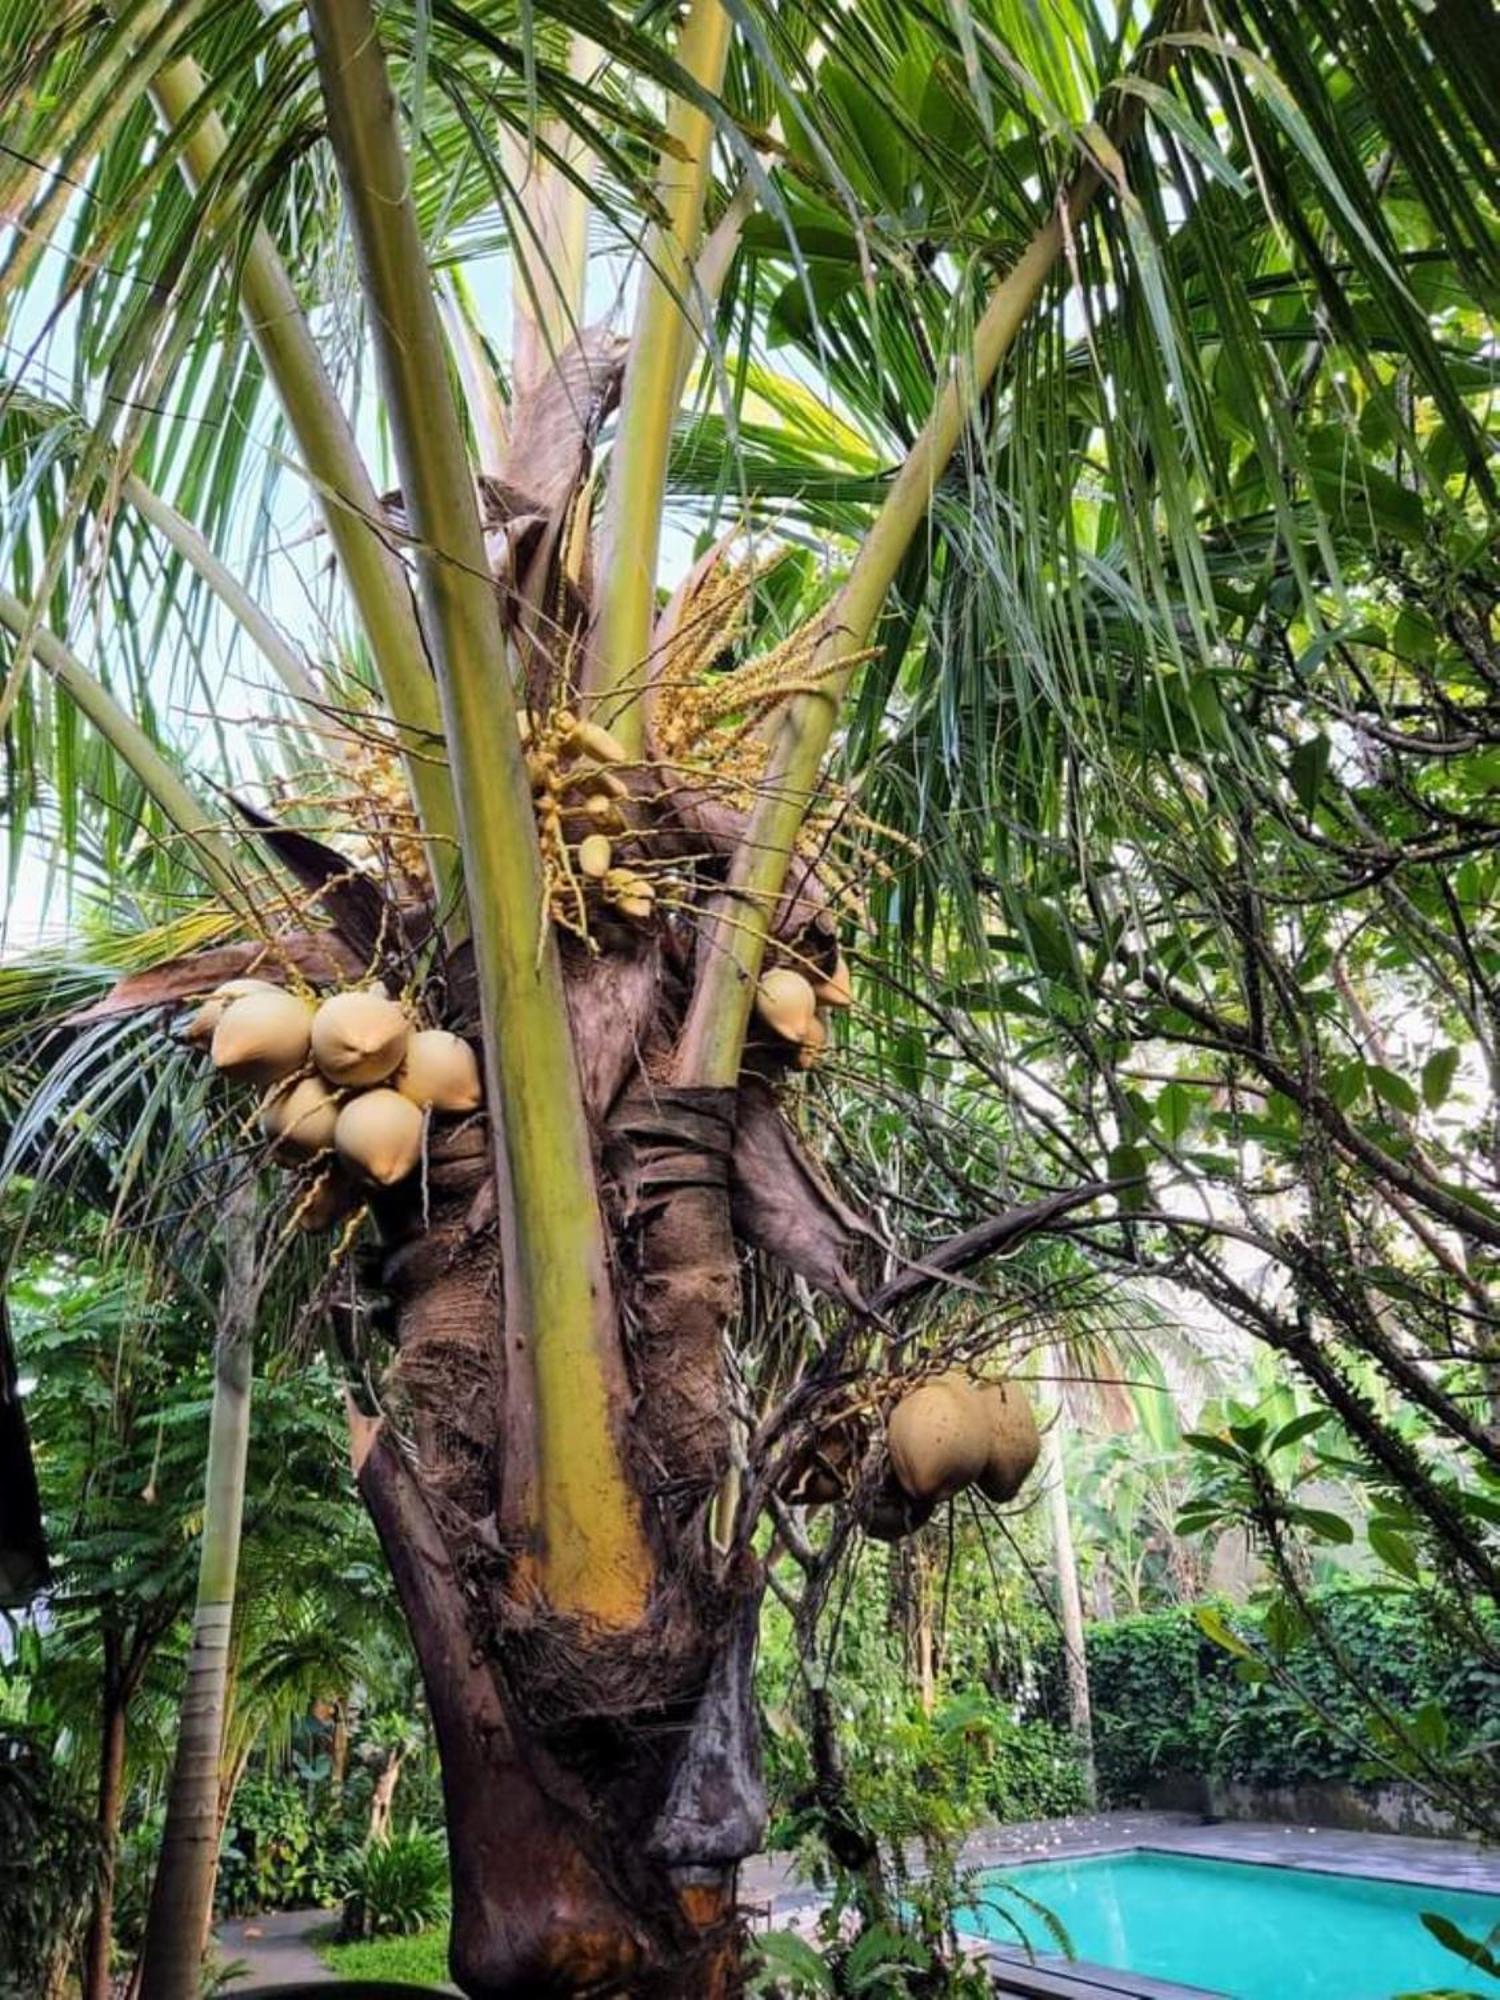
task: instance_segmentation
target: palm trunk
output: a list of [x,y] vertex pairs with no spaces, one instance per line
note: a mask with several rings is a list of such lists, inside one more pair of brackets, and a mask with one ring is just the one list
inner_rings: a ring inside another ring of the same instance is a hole
[[1081,1591],[1066,1488],[1063,1443],[1066,1426],[1064,1399],[1058,1394],[1052,1421],[1044,1433],[1041,1467],[1047,1497],[1065,1662],[1070,1726],[1083,1772],[1086,1801],[1091,1808],[1098,1802],[1090,1698]]
[[228,1680],[230,1641],[242,1525],[250,1422],[253,1327],[258,1298],[253,1266],[253,1230],[247,1196],[232,1198],[225,1225],[225,1280],[218,1339],[208,1453],[204,1523],[191,1649],[161,1849],[149,1907],[142,1959],[142,1990],[145,2000],[196,2000],[213,1899],[220,1821],[220,1764]]
[[115,1876],[126,1757],[127,1699],[119,1666],[118,1645],[107,1636],[101,1712],[101,1735],[97,1815],[101,1854],[98,1882],[84,1949],[80,2000],[109,2000]]

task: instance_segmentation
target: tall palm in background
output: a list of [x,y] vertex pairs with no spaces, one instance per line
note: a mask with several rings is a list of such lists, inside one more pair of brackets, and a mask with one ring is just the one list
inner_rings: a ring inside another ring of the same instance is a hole
[[[1110,1159],[1087,1138],[1032,1152],[1007,1226],[933,1245],[867,1300],[869,1228],[811,1166],[790,1110],[848,983],[841,948],[859,942],[876,1042],[919,1081],[926,1000],[963,967],[955,1008],[1025,1009],[1026,985],[986,965],[988,898],[1042,975],[1080,949],[1041,896],[1005,893],[1020,831],[1069,844],[1082,783],[1124,808],[1118,712],[1159,714],[1188,751],[1219,746],[1216,676],[1256,643],[1270,595],[1318,659],[1346,627],[1339,545],[1349,511],[1399,509],[1404,486],[1358,448],[1371,409],[1407,480],[1464,515],[1490,502],[1469,321],[1437,331],[1423,273],[1492,283],[1495,110],[1478,7],[1165,3],[1151,19],[1102,7],[691,4],[685,18],[595,4],[271,8],[123,3],[4,15],[8,544],[4,688],[14,842],[44,828],[145,935],[104,1013],[167,1008],[240,972],[319,992],[381,979],[421,1021],[469,1036],[482,1057],[485,1117],[431,1125],[421,1172],[376,1193],[330,1244],[323,1290],[350,1372],[353,1458],[420,1656],[443,1759],[454,1879],[453,1972],[469,1993],[728,1991],[736,1976],[734,1869],[763,1822],[747,1671],[762,1583],[755,1527],[815,1431],[863,1377],[878,1409],[904,1378],[900,1316],[933,1280],[1140,1178],[1121,1104]],[[753,1248],[827,1297],[819,1339],[768,1349],[739,1262]],[[243,484],[268,468],[300,479],[319,526],[290,556],[284,483],[246,511]],[[663,561],[673,495],[703,531],[692,563]],[[785,977],[800,973],[825,1005],[788,1023]],[[328,1194],[298,1180],[284,1199],[288,1229]],[[488,305],[505,257],[510,329]],[[1098,906],[1106,962],[1126,928]]]

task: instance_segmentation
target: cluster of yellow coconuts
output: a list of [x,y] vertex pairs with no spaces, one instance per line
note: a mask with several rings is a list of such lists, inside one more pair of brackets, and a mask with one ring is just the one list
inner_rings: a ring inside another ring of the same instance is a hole
[[260,979],[238,979],[218,987],[195,1013],[184,1032],[186,1041],[208,1047],[213,1065],[230,1078],[264,1088],[260,1125],[278,1158],[292,1165],[332,1153],[356,1180],[378,1187],[393,1187],[414,1171],[422,1159],[427,1114],[473,1112],[483,1100],[475,1053],[463,1039],[447,1030],[414,1027],[405,1009],[377,985],[338,992],[318,1001]]
[[759,981],[755,1003],[756,1017],[777,1036],[797,1046],[796,1062],[800,1068],[811,1068],[828,1042],[826,1011],[850,1007],[853,1000],[849,968],[840,955],[830,973],[815,982],[791,966],[778,966],[765,973]]
[[888,1415],[886,1437],[889,1458],[896,1481],[910,1500],[929,1509],[971,1486],[996,1503],[1012,1500],[1034,1467],[1041,1447],[1034,1412],[1015,1383],[973,1378],[955,1369],[925,1380],[902,1396]]

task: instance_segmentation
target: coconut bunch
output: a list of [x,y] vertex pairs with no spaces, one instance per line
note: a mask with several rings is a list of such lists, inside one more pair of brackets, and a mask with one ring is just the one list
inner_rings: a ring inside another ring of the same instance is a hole
[[805,973],[790,965],[776,965],[762,975],[756,991],[755,1014],[758,1024],[767,1031],[772,1047],[791,1045],[798,1068],[812,1068],[828,1043],[828,1014],[852,1005],[852,988],[848,965],[840,954],[827,974]]
[[1006,1502],[1015,1496],[1036,1464],[1040,1448],[1039,1432],[1030,1403],[1015,1383],[974,1378],[956,1369],[924,1380],[899,1398],[887,1417],[886,1442],[892,1479],[900,1494],[886,1494],[887,1502],[904,1499],[911,1527],[919,1525],[940,1505],[971,1485],[993,1502]]
[[316,1169],[297,1214],[303,1228],[329,1227],[357,1204],[359,1188],[395,1188],[416,1170],[422,1160],[428,1117],[472,1112],[483,1102],[477,1061],[469,1043],[444,1029],[415,1026],[407,1010],[378,985],[340,991],[319,999],[259,979],[237,979],[215,989],[185,1027],[185,1040],[208,1050],[214,1066],[229,1078],[261,1088],[259,1122],[277,1160],[296,1170]]

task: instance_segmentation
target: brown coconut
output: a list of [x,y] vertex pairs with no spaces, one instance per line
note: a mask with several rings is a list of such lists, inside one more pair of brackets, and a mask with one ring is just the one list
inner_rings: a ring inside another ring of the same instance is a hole
[[420,1107],[442,1112],[458,1113],[476,1110],[483,1100],[478,1062],[469,1043],[447,1030],[427,1029],[409,1035],[405,1058],[394,1079],[394,1089]]
[[813,1067],[826,1047],[829,1039],[826,1024],[820,1015],[815,1015],[806,1028],[797,1056],[797,1066],[805,1070]]
[[307,1059],[313,1010],[309,1002],[283,989],[270,988],[236,997],[226,1007],[213,1030],[210,1055],[216,1068],[235,1078],[259,1084],[277,1083],[301,1067]]
[[373,1088],[350,1098],[339,1113],[333,1140],[341,1159],[360,1177],[377,1185],[392,1186],[406,1178],[421,1161],[425,1122],[422,1110],[409,1098],[390,1088]]
[[272,982],[254,978],[243,978],[225,982],[213,990],[190,1018],[182,1032],[183,1039],[196,1046],[208,1047],[220,1019],[232,1001],[254,992],[281,990]]
[[408,1022],[400,1006],[380,992],[366,989],[337,993],[319,1005],[312,1024],[311,1043],[313,1058],[330,1083],[358,1088],[384,1082],[399,1068],[407,1050]]
[[764,974],[758,985],[755,1004],[756,1012],[762,1021],[781,1037],[799,1044],[804,1042],[816,1017],[816,997],[809,981],[792,967],[777,967]]
[[906,1493],[918,1500],[943,1501],[979,1478],[987,1463],[991,1440],[985,1405],[970,1381],[953,1371],[920,1384],[901,1399],[887,1419],[887,1444],[895,1476]]
[[985,1417],[989,1440],[987,1458],[976,1482],[986,1497],[998,1503],[1013,1499],[1037,1463],[1040,1451],[1040,1435],[1031,1403],[1014,1382],[989,1381],[975,1386]]
[[863,1515],[862,1524],[866,1533],[874,1539],[888,1543],[899,1541],[914,1533],[930,1519],[937,1503],[932,1499],[916,1499],[903,1490],[893,1473],[888,1473]]
[[261,1128],[280,1156],[309,1157],[332,1146],[339,1104],[320,1075],[310,1075],[275,1087],[261,1105]]

